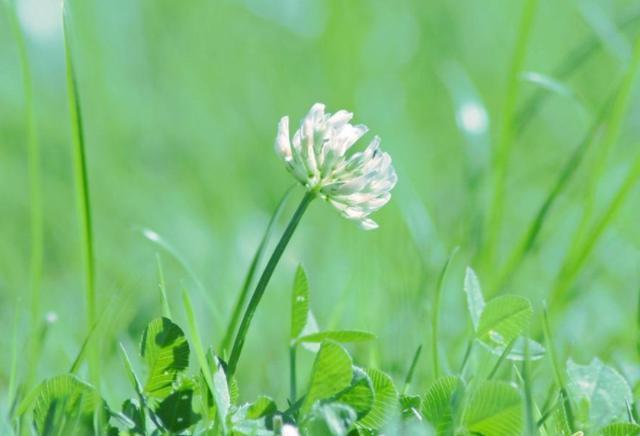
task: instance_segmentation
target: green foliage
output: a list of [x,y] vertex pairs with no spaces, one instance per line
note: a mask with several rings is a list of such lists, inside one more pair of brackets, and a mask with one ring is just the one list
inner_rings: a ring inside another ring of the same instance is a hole
[[358,420],[369,413],[374,403],[375,394],[373,384],[368,374],[360,368],[353,366],[353,377],[350,386],[341,392],[336,397],[336,401],[346,404],[356,412]]
[[614,369],[604,365],[599,359],[595,358],[587,365],[578,365],[571,360],[567,361],[567,371],[568,379],[567,388],[574,404],[577,417],[581,422],[583,428],[599,428],[616,421],[625,419],[627,415],[627,405],[633,403],[632,392],[626,380]]
[[461,402],[464,391],[464,385],[460,378],[455,376],[445,376],[435,381],[433,385],[428,390],[424,398],[422,412],[424,416],[433,426],[438,434],[448,435],[454,432],[454,418]]
[[488,381],[482,383],[471,395],[464,407],[462,422],[466,429],[473,434],[480,434],[496,436],[502,435],[507,436],[520,434],[523,426],[523,401],[517,389],[504,382]]
[[97,391],[91,386],[81,381],[73,375],[61,375],[44,381],[38,388],[33,413],[34,424],[39,434],[45,435],[66,434],[88,435],[94,433],[94,422],[98,429],[106,425],[108,409]]
[[304,328],[307,324],[309,313],[309,288],[307,276],[302,266],[298,266],[295,275],[293,287],[291,307],[291,339],[294,340],[300,336]]
[[362,419],[358,421],[359,426],[364,428],[377,429],[382,428],[398,411],[399,394],[392,380],[389,375],[377,369],[369,368],[366,373],[372,381],[374,392],[374,402],[370,411]]
[[141,343],[140,352],[146,363],[148,372],[147,379],[144,385],[144,392],[151,397],[161,399],[166,397],[172,390],[172,385],[180,374],[189,366],[189,346],[182,330],[168,318],[161,317],[150,322],[144,331]]
[[365,331],[353,330],[339,330],[335,331],[323,331],[298,337],[296,341],[298,343],[317,343],[329,340],[341,343],[362,342],[371,341],[377,337],[373,334]]
[[600,436],[635,436],[640,435],[640,426],[636,424],[632,423],[615,423],[607,426],[600,430],[599,433]]
[[337,343],[329,341],[324,341],[321,345],[314,362],[310,378],[309,388],[301,408],[301,412],[305,414],[310,411],[316,401],[329,398],[337,394],[349,386],[353,378],[352,359],[346,350]]
[[510,343],[522,334],[529,324],[533,311],[530,303],[526,298],[514,295],[505,295],[496,298],[488,302],[483,311],[478,326],[477,335],[478,339],[492,346],[504,346]]

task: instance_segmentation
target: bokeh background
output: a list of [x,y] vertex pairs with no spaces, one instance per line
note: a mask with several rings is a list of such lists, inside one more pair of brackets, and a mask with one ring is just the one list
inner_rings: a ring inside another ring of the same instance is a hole
[[[430,310],[439,270],[454,247],[460,247],[444,287],[441,346],[450,364],[457,366],[471,329],[462,289],[464,267],[476,264],[487,209],[491,151],[501,124],[507,73],[524,2],[515,0],[273,0],[113,0],[72,2],[72,40],[84,119],[95,239],[99,308],[108,314],[102,334],[103,393],[109,402],[130,391],[117,345],[119,341],[133,351],[146,322],[161,313],[155,253],[161,255],[173,310],[179,324],[185,325],[180,294],[185,287],[194,300],[205,343],[218,345],[250,260],[276,204],[293,181],[272,150],[278,119],[288,113],[294,126],[314,102],[324,102],[330,112],[344,108],[355,112],[355,121],[367,124],[393,158],[400,179],[391,203],[374,216],[381,228],[365,233],[319,201],[311,206],[276,272],[250,333],[238,371],[243,399],[265,391],[283,403],[287,393],[289,296],[295,267],[302,262],[310,278],[312,309],[322,327],[367,329],[379,335],[375,343],[351,347],[358,364],[379,366],[401,380],[418,345],[430,346]],[[507,199],[497,260],[479,275],[488,282],[522,234],[566,161],[630,62],[633,38],[640,32],[637,1],[540,0],[525,64],[527,71],[553,76],[576,48],[592,40],[597,46],[586,62],[562,82],[565,92],[550,92],[524,79],[519,106],[540,91],[546,98],[517,140],[508,168]],[[79,230],[75,204],[60,5],[57,0],[18,0],[17,9],[33,69],[38,133],[42,151],[45,233],[42,317],[51,320],[38,368],[38,379],[67,370],[86,335]],[[623,369],[635,358],[637,293],[640,286],[640,194],[636,189],[600,241],[576,281],[573,300],[554,316],[554,329],[561,354],[584,362],[597,355]],[[16,46],[5,10],[0,16],[0,329],[0,349],[10,350],[15,331],[19,344],[25,344],[32,333],[29,321],[29,192],[22,76]],[[506,291],[530,297],[536,309],[534,324],[540,326],[540,310],[564,257],[584,200],[582,166],[546,220],[537,248],[516,272]],[[599,187],[599,204],[604,205],[619,184],[640,144],[640,89],[636,85],[622,131]],[[143,228],[152,229],[179,252],[197,280],[167,252],[141,235]],[[424,389],[431,378],[430,356],[426,349],[417,370],[416,390]],[[297,188],[276,227],[277,238],[303,190]],[[0,390],[6,389],[10,352],[0,352]],[[301,353],[301,377],[311,356]],[[27,354],[21,354],[19,369],[23,371]]]

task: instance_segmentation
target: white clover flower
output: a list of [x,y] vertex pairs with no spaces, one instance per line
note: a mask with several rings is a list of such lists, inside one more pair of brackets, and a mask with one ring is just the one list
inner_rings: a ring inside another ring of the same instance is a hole
[[378,224],[367,216],[386,204],[391,198],[391,192],[397,181],[397,176],[391,162],[391,157],[380,149],[380,138],[376,136],[364,151],[353,153],[349,156],[345,154],[368,130],[367,126],[350,124],[353,114],[344,110],[340,110],[334,114],[325,113],[325,105],[316,102],[302,121],[300,127],[290,140],[289,119],[286,115],[280,120],[275,145],[276,151],[283,160],[287,168],[307,190],[313,192],[336,207],[345,218],[359,222],[363,229],[367,230],[377,228]]

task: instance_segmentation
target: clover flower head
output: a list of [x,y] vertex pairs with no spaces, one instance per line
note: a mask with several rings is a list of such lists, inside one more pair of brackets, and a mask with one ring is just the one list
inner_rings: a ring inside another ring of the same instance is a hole
[[333,205],[344,217],[358,222],[363,229],[367,230],[377,228],[377,223],[368,217],[383,206],[391,199],[391,191],[398,180],[389,155],[381,150],[379,137],[375,136],[365,150],[347,155],[347,151],[369,130],[365,125],[350,125],[353,114],[344,110],[332,114],[326,113],[324,104],[315,103],[302,121],[300,127],[290,139],[289,119],[286,115],[280,120],[275,145],[276,152],[281,157],[290,173],[305,187]]

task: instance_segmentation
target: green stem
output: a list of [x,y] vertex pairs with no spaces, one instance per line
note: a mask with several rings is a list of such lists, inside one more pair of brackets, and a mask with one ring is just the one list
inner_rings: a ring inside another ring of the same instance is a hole
[[220,348],[221,353],[226,353],[230,346],[235,332],[252,283],[259,263],[270,237],[274,224],[278,217],[295,184],[287,191],[280,201],[271,217],[263,236],[251,262],[249,269],[243,283],[241,290],[235,303],[229,323],[225,331],[225,335]]
[[[89,186],[86,156],[82,115],[75,72],[72,58],[68,19],[65,8],[64,21],[64,28],[67,86],[72,135],[73,151],[73,163],[76,185],[76,199],[81,230],[82,255],[84,268],[86,292],[87,327],[90,332],[96,322],[96,303],[95,270],[92,223]],[[98,387],[99,374],[97,353],[94,346],[91,346],[89,352],[89,369],[92,382]]]
[[290,367],[290,403],[295,405],[297,394],[297,384],[296,361],[296,344],[292,344],[289,349]]
[[485,268],[491,268],[495,257],[499,240],[504,203],[507,168],[515,136],[516,112],[516,105],[520,90],[520,74],[523,69],[526,56],[528,43],[537,6],[538,0],[527,0],[522,15],[517,42],[509,72],[505,100],[502,111],[504,116],[494,157],[494,175],[492,199],[489,214],[485,256],[483,256],[483,264]]
[[274,250],[258,282],[251,298],[245,311],[233,345],[227,369],[227,373],[229,378],[234,375],[237,365],[251,322],[272,275],[284,251],[303,215],[310,203],[315,197],[315,193],[311,191],[306,193],[286,228],[280,240]]

